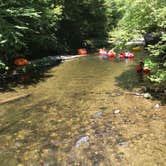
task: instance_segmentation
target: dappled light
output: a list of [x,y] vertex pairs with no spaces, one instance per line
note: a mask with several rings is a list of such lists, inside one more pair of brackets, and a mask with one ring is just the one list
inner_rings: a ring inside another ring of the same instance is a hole
[[[0,130],[1,136],[0,140],[1,150],[0,160],[2,165],[9,163],[12,165],[32,165],[75,165],[79,164],[86,165],[101,164],[106,165],[124,162],[127,166],[126,160],[129,160],[129,156],[134,160],[136,153],[143,160],[136,160],[140,163],[148,158],[149,162],[154,163],[159,156],[164,154],[159,150],[166,148],[161,144],[164,139],[164,114],[162,106],[158,105],[154,106],[156,102],[150,102],[135,90],[141,85],[137,78],[137,73],[135,67],[135,61],[127,59],[129,61],[114,59],[115,60],[104,59],[100,60],[98,56],[87,57],[63,63],[63,64],[48,71],[49,77],[44,77],[44,81],[40,81],[34,86],[28,85],[26,91],[30,96],[22,99],[4,104],[0,106],[1,113],[0,118],[1,129]],[[146,155],[142,158],[142,151],[148,151],[144,146],[152,146]],[[153,137],[157,140],[148,140]],[[157,148],[156,142],[161,146]],[[155,151],[156,155],[150,156]],[[151,125],[146,124],[148,120]],[[157,114],[156,110],[160,109]],[[136,147],[135,151],[132,147]],[[152,127],[156,130],[151,130]],[[128,134],[124,131],[129,131]]]
[[57,0],[0,0],[0,7],[0,122],[0,166],[164,166],[166,162],[165,154],[166,150],[166,71],[166,33],[165,19],[166,15],[165,0],[148,1],[142,0]]

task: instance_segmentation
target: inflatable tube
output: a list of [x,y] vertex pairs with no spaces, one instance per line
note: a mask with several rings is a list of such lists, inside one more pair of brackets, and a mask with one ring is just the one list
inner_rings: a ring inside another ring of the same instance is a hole
[[140,51],[141,49],[141,47],[135,47],[131,49],[134,51]]
[[145,66],[142,70],[139,64],[136,66],[136,70],[138,74],[143,73],[144,74],[148,74],[150,71],[150,69],[146,67]]
[[134,54],[132,53],[126,52],[122,52],[119,54],[119,58],[130,58],[130,59],[134,58]]
[[119,58],[125,58],[125,53],[123,52],[119,54]]
[[110,50],[107,54],[107,56],[111,57],[115,57],[116,53],[112,50]]
[[23,66],[29,64],[29,61],[27,59],[23,58],[17,58],[19,59],[14,60],[14,64],[17,66]]
[[87,54],[87,50],[85,48],[81,48],[77,50],[79,56],[80,55],[86,55]]
[[99,51],[98,55],[101,56],[107,56],[107,51],[104,49],[99,49]]
[[125,58],[134,58],[134,54],[129,52],[126,52],[125,54]]
[[150,69],[145,67],[144,66],[143,72],[144,74],[148,74],[150,71]]

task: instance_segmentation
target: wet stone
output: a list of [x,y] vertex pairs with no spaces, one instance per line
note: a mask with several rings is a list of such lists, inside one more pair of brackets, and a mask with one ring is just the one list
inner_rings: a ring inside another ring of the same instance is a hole
[[159,109],[160,107],[159,103],[158,105],[157,103],[154,107],[155,109]]
[[116,142],[118,145],[123,145],[127,144],[127,142],[125,138],[124,139],[121,135],[117,135],[115,136]]
[[158,118],[156,114],[154,114],[150,117],[154,120],[157,120]]
[[81,137],[76,143],[75,147],[77,148],[81,146],[83,144],[87,143],[89,140],[90,139],[89,136],[83,136],[85,137]]
[[134,107],[130,110],[136,112],[139,111],[139,108],[135,106],[136,107]]
[[119,114],[120,112],[120,110],[118,109],[114,110],[113,111],[114,114]]
[[119,142],[118,145],[120,145],[122,147],[128,147],[129,145],[129,143],[127,142]]
[[103,112],[101,111],[95,113],[95,117],[98,118],[102,116]]

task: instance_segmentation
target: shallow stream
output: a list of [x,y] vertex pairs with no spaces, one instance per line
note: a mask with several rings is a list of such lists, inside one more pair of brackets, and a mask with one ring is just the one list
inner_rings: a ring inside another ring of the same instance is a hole
[[[94,166],[106,166],[131,165],[136,166],[144,165],[151,166],[164,165],[166,162],[166,121],[165,106],[160,106],[159,101],[146,99],[141,96],[134,95],[138,90],[143,81],[141,77],[136,73],[135,66],[140,56],[138,52],[134,60],[104,59],[91,55],[66,62],[48,71],[38,83],[30,85],[26,87],[18,87],[16,91],[22,90],[30,95],[29,97],[9,104],[0,105],[0,165],[3,166]],[[159,107],[154,106],[159,103]]]

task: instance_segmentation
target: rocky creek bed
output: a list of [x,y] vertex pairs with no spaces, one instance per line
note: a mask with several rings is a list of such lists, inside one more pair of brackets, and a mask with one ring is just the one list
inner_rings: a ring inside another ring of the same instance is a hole
[[16,91],[23,91],[31,94],[31,96],[11,103],[5,104],[0,106],[0,162],[2,166],[24,166],[28,165],[37,166],[80,166],[119,166],[123,165],[126,166],[130,165],[137,166],[143,165],[148,166],[159,165],[164,166],[166,162],[166,120],[165,105],[161,105],[160,101],[146,98],[142,95],[135,95],[139,90],[139,82],[134,70],[134,61],[107,61],[98,59],[98,57],[87,57],[89,58],[77,59],[71,62],[66,62],[59,66],[49,70],[46,77],[41,81],[36,84],[29,85],[28,87],[16,88]]

